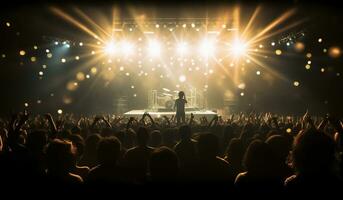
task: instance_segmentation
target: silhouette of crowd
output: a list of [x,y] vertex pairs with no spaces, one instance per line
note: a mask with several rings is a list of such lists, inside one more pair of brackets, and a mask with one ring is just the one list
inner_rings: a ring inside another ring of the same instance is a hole
[[114,190],[125,187],[136,188],[151,186],[173,185],[169,192],[173,194],[178,186],[188,188],[195,186],[199,188],[216,187],[228,193],[245,194],[259,194],[278,193],[291,194],[301,192],[314,194],[326,192],[332,194],[339,192],[343,188],[341,179],[343,170],[342,165],[342,121],[333,117],[312,117],[307,113],[300,117],[253,113],[231,115],[226,119],[218,115],[209,121],[205,116],[195,120],[194,114],[179,126],[174,118],[162,117],[153,119],[147,112],[139,119],[111,115],[105,116],[78,116],[71,114],[59,115],[53,118],[50,114],[32,116],[25,112],[13,115],[9,118],[3,117],[0,121],[0,178],[3,189],[24,188],[34,188],[47,191],[72,192],[92,191],[97,192],[99,188]]

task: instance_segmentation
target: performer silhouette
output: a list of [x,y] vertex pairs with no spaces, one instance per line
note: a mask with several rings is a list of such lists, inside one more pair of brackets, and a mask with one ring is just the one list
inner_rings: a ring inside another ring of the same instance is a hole
[[185,95],[186,94],[182,91],[181,90],[178,94],[179,98],[175,100],[174,109],[175,110],[176,108],[176,113],[177,125],[180,125],[181,123],[185,123],[185,105],[187,102]]

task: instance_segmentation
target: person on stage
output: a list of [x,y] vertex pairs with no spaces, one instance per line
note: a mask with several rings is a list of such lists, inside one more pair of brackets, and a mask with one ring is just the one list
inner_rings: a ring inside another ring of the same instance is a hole
[[180,91],[178,94],[179,98],[175,100],[174,109],[175,110],[176,108],[176,113],[177,125],[184,124],[185,122],[185,105],[187,102],[185,94],[183,91]]

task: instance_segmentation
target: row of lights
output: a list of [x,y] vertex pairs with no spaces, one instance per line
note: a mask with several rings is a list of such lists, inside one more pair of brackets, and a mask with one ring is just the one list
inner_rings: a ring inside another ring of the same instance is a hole
[[[104,46],[104,52],[110,56],[117,54],[121,54],[125,56],[133,55],[135,48],[134,44],[127,41],[123,41],[116,43],[113,40],[109,42]],[[200,54],[203,56],[209,56],[215,54],[215,40],[206,38],[200,44],[198,49]],[[246,44],[239,40],[235,40],[229,47],[228,51],[232,53],[233,55],[238,56],[245,54],[247,49],[247,44]],[[161,44],[156,40],[150,40],[147,46],[147,50],[150,56],[155,57],[160,55],[162,48]],[[176,45],[176,51],[178,55],[182,56],[187,55],[190,51],[190,45],[186,42],[181,42]],[[141,51],[141,49],[138,50]]]

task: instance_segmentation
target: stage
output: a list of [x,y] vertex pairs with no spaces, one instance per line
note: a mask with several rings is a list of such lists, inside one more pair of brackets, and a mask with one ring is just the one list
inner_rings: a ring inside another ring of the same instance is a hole
[[[142,117],[142,115],[146,112],[148,112],[153,118],[157,118],[165,116],[170,117],[173,115],[175,115],[175,112],[169,111],[162,111],[144,110],[132,110],[123,114],[125,115],[123,116],[130,117]],[[195,119],[199,119],[201,117],[205,117],[208,119],[206,120],[211,120],[213,117],[217,115],[217,113],[209,110],[195,110],[187,111],[186,109],[186,117],[190,117],[191,113],[193,113]]]

